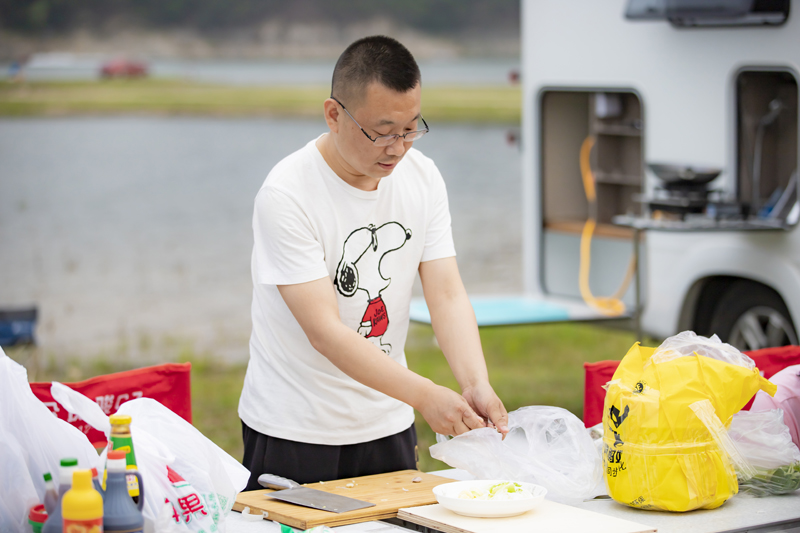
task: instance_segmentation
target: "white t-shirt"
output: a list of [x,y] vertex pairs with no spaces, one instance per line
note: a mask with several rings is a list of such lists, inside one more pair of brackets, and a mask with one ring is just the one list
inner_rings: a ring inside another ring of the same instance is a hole
[[347,184],[331,170],[316,147],[316,139],[275,165],[256,196],[253,221],[254,243],[251,266],[254,288],[252,306],[253,328],[250,343],[250,358],[239,406],[239,416],[251,428],[266,435],[306,443],[340,445],[366,442],[402,432],[414,422],[412,407],[353,380],[314,349],[280,295],[277,286],[302,283],[328,277],[334,282],[341,321],[382,349],[387,355],[406,367],[404,348],[407,335],[412,288],[420,262],[455,256],[445,183],[434,163],[412,147],[390,175],[380,180],[376,191],[362,191]]

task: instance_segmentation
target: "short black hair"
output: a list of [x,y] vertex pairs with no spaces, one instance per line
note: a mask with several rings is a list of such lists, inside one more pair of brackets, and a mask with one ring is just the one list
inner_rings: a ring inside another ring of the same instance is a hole
[[347,102],[347,106],[354,106],[360,101],[367,86],[376,81],[390,89],[403,93],[413,89],[421,80],[419,67],[408,49],[395,39],[385,36],[371,36],[357,40],[346,48],[339,58],[334,69],[332,80],[332,95]]

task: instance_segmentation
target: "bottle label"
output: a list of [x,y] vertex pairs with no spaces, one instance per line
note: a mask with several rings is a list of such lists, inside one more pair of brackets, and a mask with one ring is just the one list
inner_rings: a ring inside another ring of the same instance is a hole
[[[127,474],[126,479],[128,491],[131,497],[135,497],[139,496],[139,487],[138,480],[136,476],[131,474]],[[132,470],[136,470],[136,467],[127,466],[127,469]]]
[[63,533],[103,533],[103,519],[102,516],[99,518],[88,520],[72,520],[65,518],[63,520]]
[[[127,452],[126,461],[126,467],[130,470],[136,470],[137,468],[135,455],[133,449],[133,444],[132,439],[129,434],[125,437],[112,434],[110,438],[111,450],[123,450]],[[138,497],[140,492],[137,478],[133,475],[127,475],[126,479],[129,493],[131,497]]]
[[112,434],[110,438],[111,450],[123,450],[127,452],[126,459],[126,465],[129,467],[136,467],[136,463],[135,452],[134,453],[132,438],[128,435],[124,437],[115,435]]

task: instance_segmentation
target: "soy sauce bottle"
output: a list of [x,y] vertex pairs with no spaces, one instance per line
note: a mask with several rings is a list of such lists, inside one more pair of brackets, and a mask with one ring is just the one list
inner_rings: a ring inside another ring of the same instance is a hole
[[[127,453],[126,463],[128,470],[137,470],[136,460],[130,426],[132,420],[130,415],[113,414],[108,418],[111,425],[110,442],[110,450],[121,450]],[[128,493],[138,505],[139,499],[139,485],[136,475],[129,474],[127,478]]]

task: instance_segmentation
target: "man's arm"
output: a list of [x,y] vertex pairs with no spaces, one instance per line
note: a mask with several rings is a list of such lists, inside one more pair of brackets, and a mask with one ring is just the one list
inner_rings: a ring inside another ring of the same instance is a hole
[[421,263],[419,268],[425,299],[429,309],[433,328],[438,342],[462,390],[462,395],[478,414],[494,424],[501,433],[507,434],[508,416],[507,411],[489,383],[487,371],[475,316],[459,273],[455,256]]
[[436,385],[431,381],[407,369],[389,357],[372,343],[342,323],[340,319],[333,285],[328,277],[313,281],[294,285],[278,286],[279,292],[314,348],[331,361],[334,365],[356,381],[410,405],[419,411],[435,432],[443,434],[458,435],[474,428],[483,427],[483,423],[463,397],[450,389]]

